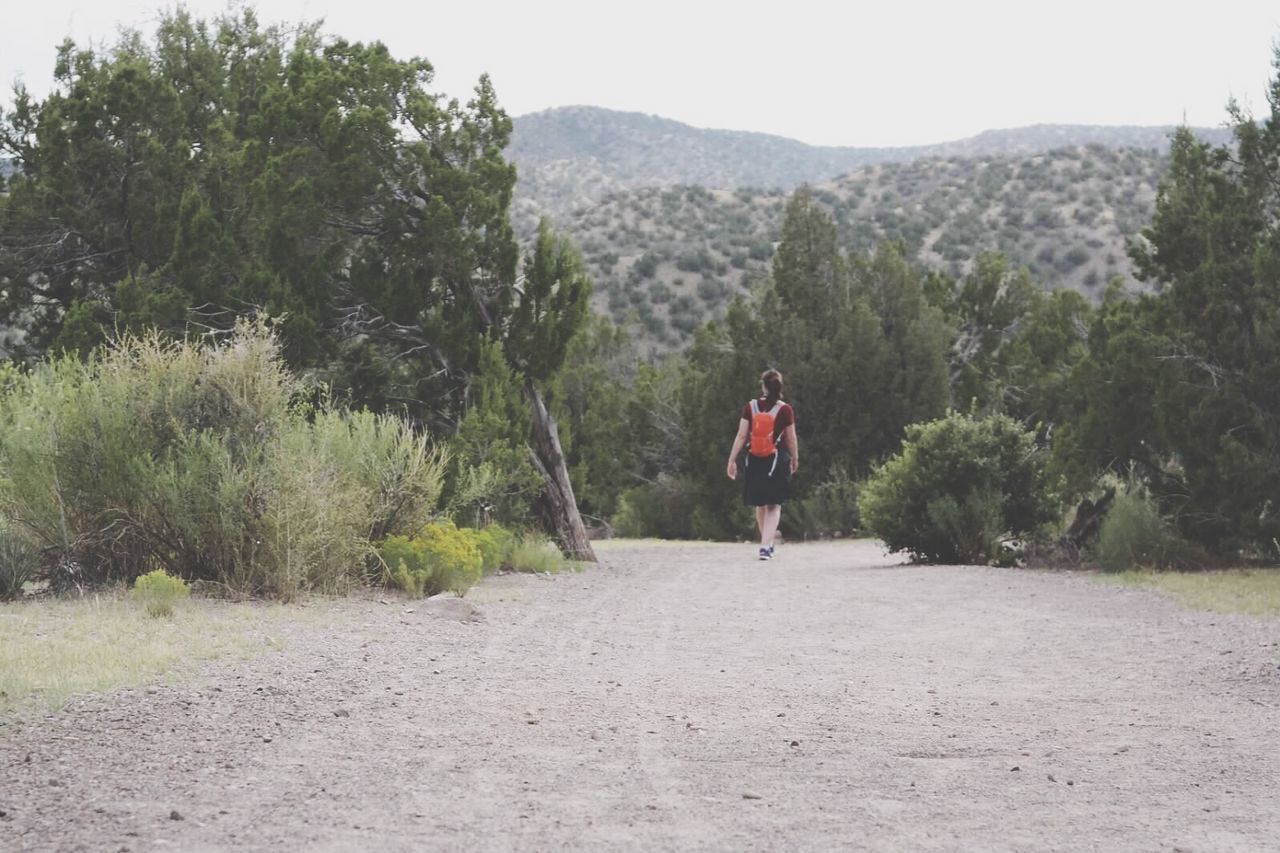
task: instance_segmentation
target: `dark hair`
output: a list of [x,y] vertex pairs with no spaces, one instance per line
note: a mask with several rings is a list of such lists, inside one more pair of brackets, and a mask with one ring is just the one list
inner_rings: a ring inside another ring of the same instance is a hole
[[771,408],[781,398],[783,389],[783,381],[782,374],[775,369],[769,369],[764,372],[761,377],[761,382],[766,390],[765,404],[765,408]]

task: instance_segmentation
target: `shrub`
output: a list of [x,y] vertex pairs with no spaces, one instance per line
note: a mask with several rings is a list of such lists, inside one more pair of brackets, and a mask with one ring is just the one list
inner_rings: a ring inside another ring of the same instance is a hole
[[661,473],[655,482],[631,488],[619,496],[619,509],[613,523],[619,536],[630,538],[654,537],[674,539],[693,538],[691,519],[695,507],[690,497],[691,490],[686,479]]
[[723,301],[729,288],[721,279],[703,276],[698,282],[696,288],[699,298],[711,305],[716,305]]
[[653,277],[657,269],[660,260],[651,252],[645,252],[634,263],[631,268],[630,275],[636,280],[641,280]]
[[1117,572],[1137,568],[1168,568],[1182,562],[1190,546],[1181,540],[1161,514],[1155,501],[1144,486],[1132,479],[1117,485],[1116,496],[1101,525],[1095,547],[1095,554],[1103,570]]
[[613,519],[614,529],[620,537],[653,537],[667,539],[705,539],[722,540],[738,538],[753,528],[752,511],[737,501],[725,501],[723,490],[702,488],[692,476],[660,473],[653,482],[628,489],[619,498],[619,509]]
[[568,568],[570,564],[554,544],[542,537],[534,536],[524,536],[515,544],[510,556],[510,567],[515,571],[537,573],[554,573]]
[[704,313],[703,308],[688,295],[681,295],[672,302],[669,309],[669,319],[671,326],[682,332],[688,334],[701,325]]
[[916,560],[946,563],[979,563],[997,560],[1005,543],[1027,536],[1055,517],[1056,505],[1033,434],[1005,414],[982,417],[953,413],[936,421],[908,426],[902,452],[877,468],[858,496],[858,506],[864,526],[885,541],[891,551],[906,551]]
[[374,542],[389,535],[416,531],[429,521],[440,496],[447,459],[445,452],[434,446],[426,435],[416,431],[399,417],[365,411],[351,412],[332,410],[318,413],[310,430],[300,430],[311,437],[309,450],[317,457],[333,461],[338,466],[341,479],[368,498],[365,538]]
[[691,250],[680,253],[675,260],[676,269],[686,272],[699,272],[713,267],[713,262],[709,254],[704,249]]
[[21,597],[25,583],[34,577],[38,566],[40,555],[38,549],[7,524],[0,523],[0,600],[11,600]]
[[182,579],[170,575],[162,569],[157,569],[137,577],[133,589],[133,597],[145,606],[148,614],[153,617],[169,617],[173,615],[175,602],[189,597],[189,588]]
[[460,595],[480,579],[484,564],[484,558],[475,530],[457,528],[450,520],[428,523],[415,537],[397,536],[388,537],[377,550],[387,568],[391,582],[416,598],[446,591],[452,591]]
[[510,566],[513,552],[516,546],[516,535],[500,524],[491,524],[475,532],[476,542],[481,552],[483,573],[488,574]]
[[444,456],[397,418],[299,405],[307,389],[284,367],[275,337],[260,323],[243,322],[229,339],[211,347],[150,337],[128,338],[82,362],[72,359],[46,361],[12,383],[0,397],[0,501],[8,518],[51,552],[53,586],[131,579],[158,564],[174,575],[219,582],[243,593],[267,593],[287,599],[306,589],[337,591],[362,580],[373,537],[420,528],[439,495]]
[[860,526],[857,504],[858,486],[844,470],[837,470],[831,477],[816,486],[808,496],[784,504],[780,526],[784,534],[802,539],[846,535],[856,532]]

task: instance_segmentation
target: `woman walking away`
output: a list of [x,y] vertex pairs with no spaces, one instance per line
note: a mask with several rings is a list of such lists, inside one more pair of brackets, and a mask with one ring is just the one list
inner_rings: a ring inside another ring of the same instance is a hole
[[744,446],[749,444],[744,481],[744,503],[755,508],[756,521],[760,536],[759,560],[768,560],[773,556],[774,542],[783,503],[788,497],[789,478],[798,469],[798,450],[795,429],[795,411],[789,404],[782,401],[783,380],[780,371],[769,369],[761,377],[762,395],[743,406],[738,431],[727,462],[727,474],[730,479],[737,479],[737,457]]

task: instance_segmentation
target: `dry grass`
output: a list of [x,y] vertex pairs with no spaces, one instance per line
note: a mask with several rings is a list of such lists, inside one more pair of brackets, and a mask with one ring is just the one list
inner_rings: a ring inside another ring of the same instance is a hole
[[1243,569],[1193,573],[1169,572],[1132,571],[1106,576],[1123,585],[1146,587],[1171,596],[1190,607],[1224,613],[1240,613],[1256,615],[1280,615],[1280,568],[1270,569]]
[[194,663],[232,655],[248,658],[282,646],[281,635],[288,622],[329,617],[328,609],[264,604],[235,604],[201,599],[178,603],[174,618],[151,618],[142,606],[119,594],[100,594],[77,600],[34,600],[0,605],[0,715],[23,709],[58,709],[70,696],[148,682],[160,677],[176,675]]

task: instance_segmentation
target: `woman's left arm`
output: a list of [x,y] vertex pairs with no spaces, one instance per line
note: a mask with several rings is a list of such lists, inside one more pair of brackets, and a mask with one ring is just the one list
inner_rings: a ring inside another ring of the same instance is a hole
[[798,468],[798,446],[794,422],[786,427],[783,433],[783,440],[790,456],[790,473],[794,474]]

